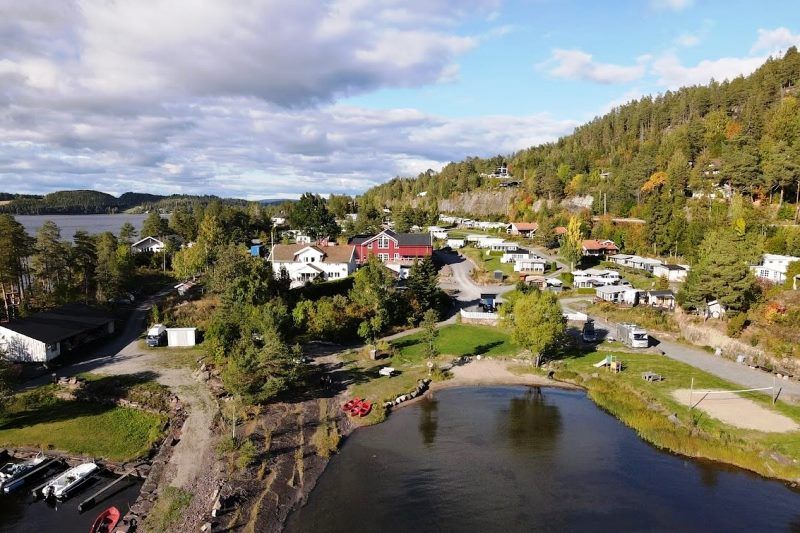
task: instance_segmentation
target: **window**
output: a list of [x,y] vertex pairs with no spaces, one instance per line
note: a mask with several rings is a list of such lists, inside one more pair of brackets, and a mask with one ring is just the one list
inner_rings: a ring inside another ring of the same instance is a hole
[[389,238],[385,235],[381,235],[378,239],[378,248],[380,249],[384,249],[389,248]]
[[380,253],[376,255],[378,255],[378,259],[383,262],[387,262],[389,259],[389,254],[384,253]]
[[395,253],[394,256],[394,258],[396,261],[400,259],[400,255],[399,253]]

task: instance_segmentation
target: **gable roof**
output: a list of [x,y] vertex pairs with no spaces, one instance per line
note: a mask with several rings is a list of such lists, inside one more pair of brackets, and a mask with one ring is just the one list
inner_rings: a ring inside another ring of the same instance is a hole
[[602,241],[594,239],[583,240],[583,248],[587,250],[612,250],[617,251],[619,250],[613,241],[607,240]]
[[515,222],[510,225],[519,231],[537,231],[539,226],[538,223],[532,222]]
[[131,246],[133,247],[137,246],[146,241],[151,240],[163,246],[166,244],[162,241],[156,238],[151,236],[147,236],[132,244]]
[[28,317],[13,320],[0,326],[24,336],[49,344],[57,342],[104,325],[114,320],[112,315],[106,311],[81,304],[70,304],[60,308],[36,313]]
[[284,244],[275,244],[268,259],[277,262],[294,262],[297,254],[303,250],[309,248],[313,249],[323,254],[322,262],[327,263],[347,263],[351,261],[354,256],[355,250],[354,246],[348,245],[342,246],[338,245],[321,247],[319,246],[300,243],[286,245]]
[[431,246],[431,237],[430,233],[398,233],[392,230],[388,229],[374,235],[359,235],[352,237],[347,244],[354,245],[363,245],[373,241],[383,234],[395,241],[400,246]]

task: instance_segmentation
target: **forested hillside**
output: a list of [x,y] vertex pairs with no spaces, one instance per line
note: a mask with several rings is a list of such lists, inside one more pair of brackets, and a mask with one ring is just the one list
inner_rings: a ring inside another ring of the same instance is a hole
[[[782,198],[797,202],[800,170],[800,110],[798,106],[800,74],[800,54],[791,47],[783,58],[769,60],[750,76],[672,91],[626,104],[576,129],[574,133],[555,142],[526,149],[506,158],[477,159],[471,158],[445,166],[441,172],[428,171],[413,179],[398,178],[366,192],[364,202],[390,204],[412,201],[422,193],[427,201],[448,198],[455,192],[495,187],[499,182],[480,175],[490,173],[502,162],[507,162],[514,180],[521,182],[512,215],[522,217],[535,216],[524,211],[537,198],[559,199],[568,196],[591,194],[595,197],[594,213],[603,213],[603,198],[609,212],[619,215],[647,216],[655,203],[679,210],[685,206],[685,198],[693,192],[696,197],[724,192],[719,187],[729,187],[754,200],[780,202]],[[795,213],[790,209],[782,215],[791,218]]]
[[70,214],[103,214],[127,211],[140,212],[155,210],[170,212],[178,206],[206,205],[215,201],[220,201],[226,204],[243,206],[247,204],[246,200],[232,199],[221,199],[212,195],[197,196],[189,195],[175,195],[167,196],[142,193],[126,192],[119,197],[92,190],[56,191],[43,196],[19,195],[0,193],[0,201],[5,201],[0,207],[0,212],[25,215]]

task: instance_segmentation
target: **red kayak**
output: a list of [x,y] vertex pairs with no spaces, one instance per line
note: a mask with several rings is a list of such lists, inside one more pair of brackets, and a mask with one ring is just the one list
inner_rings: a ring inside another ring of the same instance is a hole
[[344,404],[343,408],[346,412],[351,410],[362,402],[362,400],[358,397],[355,398],[350,400]]
[[99,515],[90,529],[90,533],[112,533],[120,519],[120,512],[117,508],[112,506],[104,511]]
[[364,401],[359,408],[359,414],[361,417],[365,416],[370,413],[371,407],[371,403],[369,402]]

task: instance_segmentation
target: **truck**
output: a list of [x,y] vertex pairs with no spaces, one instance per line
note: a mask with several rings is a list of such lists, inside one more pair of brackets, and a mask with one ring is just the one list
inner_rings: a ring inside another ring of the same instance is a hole
[[621,342],[631,348],[647,348],[649,345],[649,336],[646,330],[634,324],[617,324],[615,330],[615,340]]
[[152,347],[156,347],[164,345],[167,339],[167,331],[166,327],[162,324],[154,324],[148,331],[146,337],[146,342],[148,346]]

